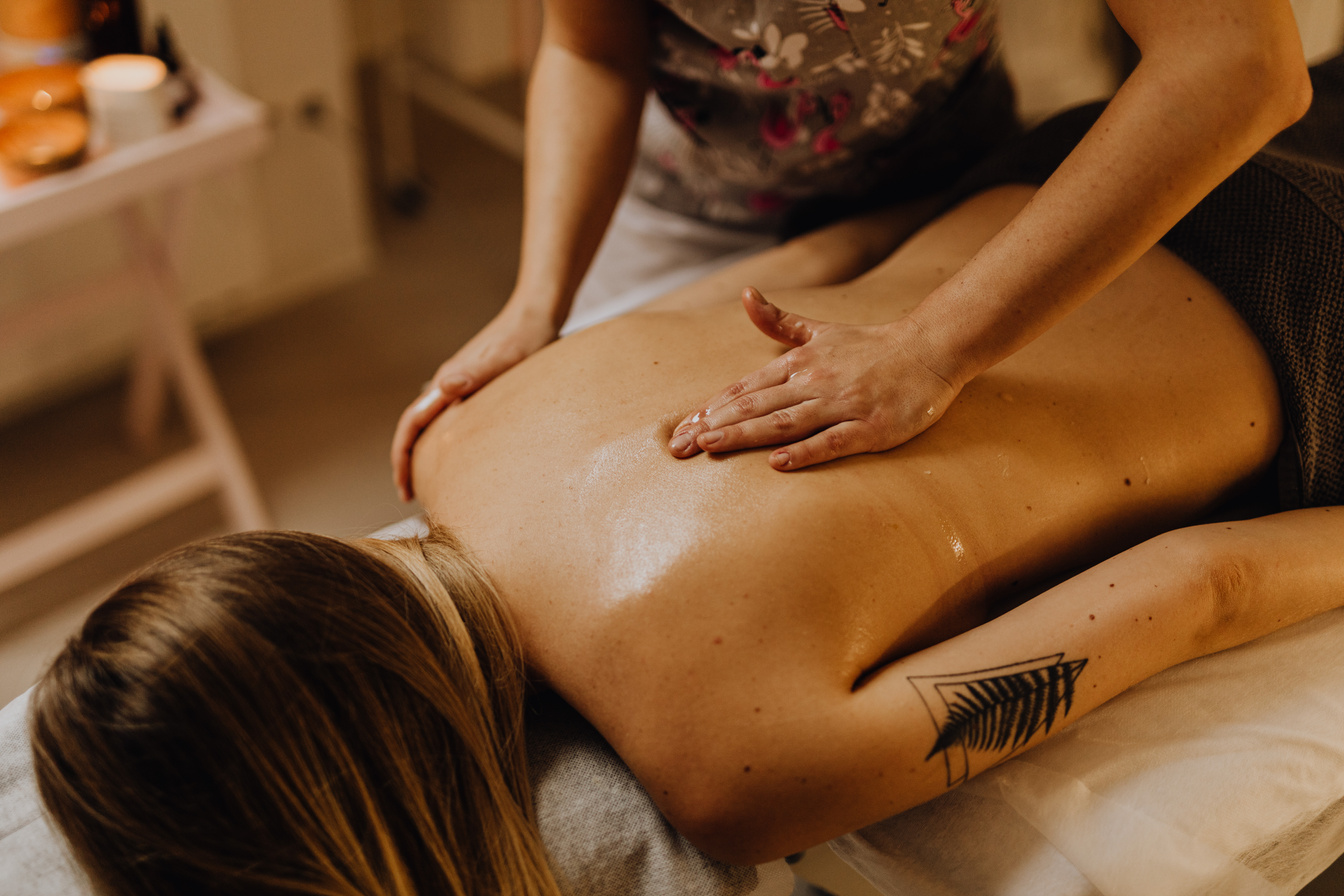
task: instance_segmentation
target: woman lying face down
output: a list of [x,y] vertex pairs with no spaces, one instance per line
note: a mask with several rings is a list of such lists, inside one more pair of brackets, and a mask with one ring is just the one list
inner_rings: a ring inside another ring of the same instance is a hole
[[[158,562],[98,608],[38,688],[31,727],[42,795],[85,868],[111,893],[554,893],[531,814],[519,729],[525,680],[557,690],[608,739],[673,824],[713,857],[750,864],[792,853],[925,801],[1044,737],[1134,683],[1171,665],[1254,637],[1344,601],[1344,515],[1328,507],[1179,530],[1241,492],[1270,465],[1284,427],[1273,370],[1247,326],[1208,282],[1160,247],[1045,336],[968,385],[938,426],[903,447],[779,477],[759,451],[676,460],[666,449],[672,428],[712,386],[760,366],[781,349],[754,329],[717,278],[654,307],[555,343],[441,416],[416,445],[415,487],[437,532],[424,542],[349,542],[289,533],[247,533],[189,547]],[[882,264],[853,281],[772,295],[791,311],[859,324],[895,319],[966,260],[1032,197],[1028,187],[983,192],[925,227]],[[814,282],[817,240],[854,247],[855,258],[828,261],[838,271],[901,229],[894,214],[849,223],[775,250],[722,280],[801,271]],[[1070,568],[1097,565],[988,622],[992,603]]]

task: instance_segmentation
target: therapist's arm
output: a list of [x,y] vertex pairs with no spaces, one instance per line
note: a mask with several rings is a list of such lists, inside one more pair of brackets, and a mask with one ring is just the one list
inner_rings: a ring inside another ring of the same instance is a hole
[[906,441],[937,421],[966,382],[1031,341],[1121,273],[1210,191],[1273,136],[1303,115],[1310,101],[1310,85],[1289,0],[1109,0],[1118,20],[1140,48],[1142,59],[1092,129],[1013,221],[907,317],[884,326],[854,327],[802,319],[759,300],[748,301],[748,313],[763,331],[794,349],[710,399],[674,429],[671,450],[679,456],[780,444],[769,460],[776,469],[791,470],[854,453],[885,450]]
[[524,180],[524,219],[519,273],[511,295],[499,314],[436,371],[429,390],[403,412],[392,443],[393,478],[404,500],[411,498],[410,455],[419,433],[450,403],[465,398],[507,369],[555,339],[613,213],[633,158],[635,140],[647,85],[648,26],[644,5],[620,0],[547,0],[541,45],[530,80],[527,99]]
[[[1344,507],[1305,509],[1258,519],[1205,525],[1166,533],[1108,560],[975,629],[892,663],[853,687],[812,688],[789,696],[787,719],[762,722],[753,712],[729,721],[705,716],[703,737],[690,730],[660,747],[664,755],[688,757],[643,768],[638,753],[623,754],[675,826],[700,848],[725,861],[747,864],[778,858],[921,804],[1031,746],[1144,679],[1181,662],[1241,644],[1344,604]],[[955,717],[946,710],[947,703],[963,707]]]

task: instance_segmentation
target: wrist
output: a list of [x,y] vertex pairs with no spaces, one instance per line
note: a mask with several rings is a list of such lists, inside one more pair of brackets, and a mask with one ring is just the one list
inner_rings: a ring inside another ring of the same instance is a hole
[[545,289],[516,287],[501,310],[501,315],[510,319],[517,325],[528,329],[549,331],[552,336],[557,334],[568,314],[573,299],[557,288]]
[[943,380],[953,389],[958,391],[985,368],[974,363],[973,358],[965,349],[963,334],[941,325],[936,317],[931,321],[927,315],[919,316],[917,308],[908,315],[890,325],[895,330],[894,334],[923,366]]

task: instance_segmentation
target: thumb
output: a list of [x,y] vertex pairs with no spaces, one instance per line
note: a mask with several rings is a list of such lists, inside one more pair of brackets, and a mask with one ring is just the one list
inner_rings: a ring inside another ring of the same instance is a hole
[[790,312],[785,312],[765,299],[761,293],[752,286],[743,290],[742,303],[747,314],[753,323],[762,333],[786,345],[799,346],[808,342],[816,335],[818,322]]

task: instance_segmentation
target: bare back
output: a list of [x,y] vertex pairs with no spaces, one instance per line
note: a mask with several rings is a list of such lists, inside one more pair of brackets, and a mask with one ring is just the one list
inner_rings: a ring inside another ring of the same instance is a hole
[[[417,443],[415,487],[430,515],[453,529],[485,561],[519,622],[529,663],[617,745],[646,725],[707,700],[740,702],[740,711],[761,713],[763,700],[778,709],[802,687],[852,688],[867,670],[978,623],[989,598],[1187,521],[1234,493],[1268,464],[1282,433],[1275,382],[1261,348],[1214,288],[1165,250],[1154,249],[1107,290],[1021,352],[972,381],[938,424],[905,446],[793,473],[774,472],[761,451],[677,460],[665,449],[672,429],[696,401],[784,350],[754,329],[731,294],[708,308],[635,313],[554,343],[439,418]],[[769,296],[777,305],[813,317],[859,323],[891,320],[907,312],[1021,208],[1031,191],[1011,186],[975,198],[918,233],[881,267],[849,284]]]

